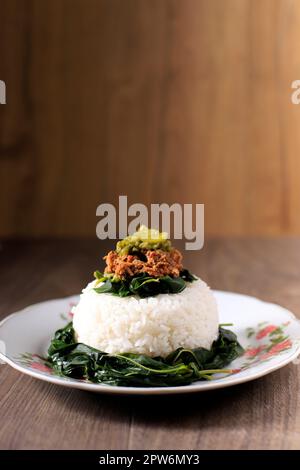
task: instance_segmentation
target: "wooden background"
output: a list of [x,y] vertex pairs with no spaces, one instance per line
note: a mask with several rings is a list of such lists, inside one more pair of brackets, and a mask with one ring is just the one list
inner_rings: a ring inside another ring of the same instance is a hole
[[300,78],[300,0],[0,0],[0,78],[7,84],[7,104],[0,107],[0,236],[94,236],[96,224],[95,208],[102,202],[114,202],[119,194],[127,194],[130,202],[200,202],[206,205],[206,235],[265,235],[300,234],[300,107],[291,103],[291,82]]

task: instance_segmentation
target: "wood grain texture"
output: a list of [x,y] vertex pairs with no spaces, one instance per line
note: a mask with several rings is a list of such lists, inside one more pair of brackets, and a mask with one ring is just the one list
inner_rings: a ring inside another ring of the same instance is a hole
[[7,105],[0,107],[0,236],[89,236],[95,234],[97,205],[103,202],[115,202],[119,194],[127,194],[131,202],[200,202],[206,204],[206,233],[212,235],[255,235],[300,234],[300,139],[299,135],[300,107],[291,104],[291,82],[300,77],[299,40],[300,3],[296,0],[1,0],[0,58],[0,78],[7,83]]
[[[292,364],[261,379],[226,389],[192,395],[186,400],[184,396],[172,397],[119,397],[98,395],[82,391],[68,389],[40,382],[17,372],[5,365],[0,365],[0,449],[9,449],[214,449],[300,449],[300,414],[299,401],[300,381],[299,366]],[[199,254],[186,253],[186,266],[207,280],[211,287],[254,295],[266,300],[279,303],[291,309],[300,317],[299,285],[300,281],[300,239],[292,239],[265,241],[257,239],[249,240],[210,240]],[[97,267],[100,253],[107,249],[107,245],[92,241],[49,241],[31,242],[4,242],[0,254],[0,319],[13,311],[39,301],[78,293],[83,285],[90,279],[90,273]]]

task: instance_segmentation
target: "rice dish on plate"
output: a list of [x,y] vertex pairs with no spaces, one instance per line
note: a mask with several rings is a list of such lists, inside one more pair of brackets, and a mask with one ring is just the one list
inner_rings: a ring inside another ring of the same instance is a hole
[[216,300],[206,284],[182,265],[183,256],[181,252],[173,247],[166,233],[141,226],[138,231],[118,242],[115,247],[104,256],[106,266],[103,272],[94,271],[94,279],[82,292],[78,304],[72,308],[73,319],[62,328],[56,331],[48,349],[48,363],[56,373],[69,377],[117,386],[140,387],[163,387],[187,385],[200,380],[213,380],[214,374],[230,374],[234,371],[225,367],[244,352],[235,334],[218,323],[218,312]]

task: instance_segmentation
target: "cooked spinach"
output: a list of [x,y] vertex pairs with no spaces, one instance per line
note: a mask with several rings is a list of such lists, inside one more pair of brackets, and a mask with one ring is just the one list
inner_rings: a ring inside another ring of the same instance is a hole
[[60,375],[81,379],[86,379],[92,382],[123,386],[140,386],[144,387],[153,386],[157,387],[187,385],[195,381],[212,379],[212,374],[219,372],[224,373],[230,373],[230,371],[223,368],[243,353],[243,349],[238,342],[235,334],[229,330],[219,327],[219,337],[213,344],[210,350],[204,348],[188,349],[180,348],[173,352],[166,358],[157,357],[153,358],[144,355],[132,354],[109,354],[83,344],[76,342],[72,321],[66,327],[57,331],[50,345],[48,352],[48,364]]
[[95,292],[99,293],[110,293],[122,297],[133,295],[137,295],[142,298],[153,296],[163,293],[178,293],[184,290],[187,282],[192,282],[197,279],[186,269],[181,272],[179,277],[163,276],[158,278],[156,277],[152,277],[145,273],[140,274],[128,279],[120,279],[112,275],[103,274],[97,271],[94,274],[100,286],[94,288]]

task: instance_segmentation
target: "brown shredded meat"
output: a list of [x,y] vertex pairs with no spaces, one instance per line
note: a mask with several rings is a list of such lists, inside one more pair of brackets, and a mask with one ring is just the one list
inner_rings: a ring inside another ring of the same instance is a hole
[[126,255],[120,256],[114,251],[110,251],[107,256],[104,257],[106,264],[105,273],[112,273],[121,278],[131,277],[138,274],[145,273],[154,277],[159,277],[167,275],[178,277],[183,268],[182,263],[182,255],[178,249],[173,249],[169,252],[161,250],[147,251],[144,253],[145,261],[141,260],[137,255]]

